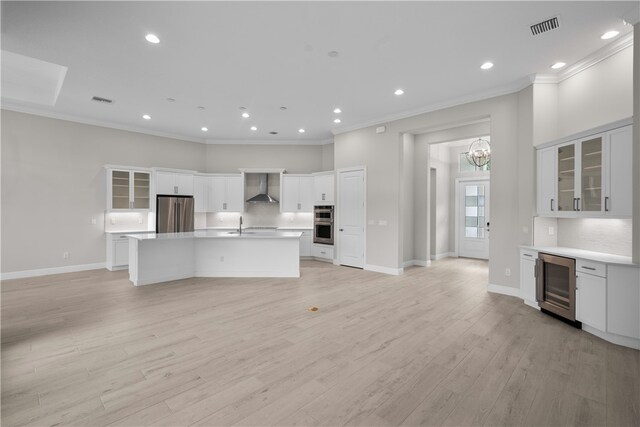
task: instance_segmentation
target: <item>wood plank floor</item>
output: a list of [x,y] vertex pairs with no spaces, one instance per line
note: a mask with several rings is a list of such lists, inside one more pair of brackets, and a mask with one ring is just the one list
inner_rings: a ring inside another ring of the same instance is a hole
[[[395,277],[311,261],[301,262],[301,279],[194,279],[136,288],[128,282],[127,273],[100,270],[2,282],[2,425],[7,426],[34,425],[333,425],[612,425],[640,425],[640,352],[605,342],[529,308],[516,298],[486,293],[487,265],[483,261],[447,259],[435,262],[431,268],[411,268],[403,276]],[[318,306],[318,312],[307,311],[308,306]]]

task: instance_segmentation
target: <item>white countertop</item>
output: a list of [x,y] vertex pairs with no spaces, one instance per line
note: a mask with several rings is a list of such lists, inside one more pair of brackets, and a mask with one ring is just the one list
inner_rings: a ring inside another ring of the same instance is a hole
[[631,257],[610,254],[579,249],[564,247],[534,246],[522,245],[519,248],[538,251],[555,255],[601,262],[609,264],[615,264],[632,266],[636,266],[639,264],[634,264]]
[[153,233],[156,231],[152,230],[119,230],[113,231],[109,230],[111,231],[105,231],[105,234],[124,234],[143,233]]
[[[306,226],[301,226],[297,227],[293,226],[289,227],[290,226],[284,227],[253,227],[249,226],[245,227],[243,225],[243,230],[271,230],[269,229],[278,230],[313,230],[313,226],[304,227]],[[237,227],[202,227],[204,228],[199,228],[194,231],[215,230],[237,230]]]
[[236,234],[231,234],[227,231],[203,230],[198,231],[181,233],[154,233],[132,234],[127,237],[139,240],[166,240],[202,238],[227,239],[300,239],[302,232],[285,231],[261,232],[252,234],[250,230],[243,231],[242,235]]

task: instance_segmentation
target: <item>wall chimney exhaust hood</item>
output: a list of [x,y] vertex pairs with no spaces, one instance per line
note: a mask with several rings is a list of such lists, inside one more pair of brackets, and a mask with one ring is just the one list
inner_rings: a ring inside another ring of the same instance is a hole
[[259,194],[245,201],[251,203],[278,203],[280,202],[268,194],[268,173],[259,173]]

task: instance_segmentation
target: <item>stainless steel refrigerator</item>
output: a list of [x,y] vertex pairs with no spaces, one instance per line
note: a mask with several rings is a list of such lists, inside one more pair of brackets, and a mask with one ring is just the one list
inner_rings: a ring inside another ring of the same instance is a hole
[[156,205],[156,233],[191,232],[194,230],[194,200],[192,196],[157,196]]

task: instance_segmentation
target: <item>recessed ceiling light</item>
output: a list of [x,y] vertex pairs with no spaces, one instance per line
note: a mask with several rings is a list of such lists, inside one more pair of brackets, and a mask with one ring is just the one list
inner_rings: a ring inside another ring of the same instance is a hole
[[494,64],[490,62],[486,62],[481,65],[481,69],[486,70],[491,69],[494,65]]
[[558,69],[562,68],[566,66],[566,63],[562,62],[557,62],[550,67],[553,69]]
[[255,126],[251,126],[250,129],[252,131],[257,131],[257,127]]
[[246,112],[244,112],[240,115],[244,118],[249,118],[250,116],[250,114]]
[[160,41],[160,39],[155,35],[151,33],[150,33],[145,36],[145,39],[149,42],[154,44],[158,44]]
[[151,118],[151,116],[147,114],[145,114],[141,117],[146,120],[150,120]]
[[207,127],[203,127],[200,129],[204,132],[207,132],[208,130],[208,128]]
[[394,94],[399,96],[400,95],[404,94],[404,91],[401,89],[397,89],[394,93]]
[[341,123],[341,119],[337,118],[332,121],[335,123]]
[[619,31],[611,30],[612,31],[608,31],[601,36],[601,39],[605,40],[610,39],[616,37],[619,33]]
[[300,133],[305,133],[305,129],[301,128],[297,131]]
[[332,111],[336,114],[339,114],[343,111],[339,108],[336,108]]

